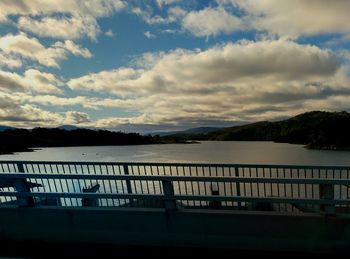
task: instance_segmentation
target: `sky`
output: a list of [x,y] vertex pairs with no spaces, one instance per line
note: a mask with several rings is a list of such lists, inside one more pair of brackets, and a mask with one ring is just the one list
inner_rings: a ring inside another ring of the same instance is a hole
[[316,110],[335,111],[350,111],[350,1],[342,0],[128,0],[0,0],[0,124],[24,128],[51,127],[68,124],[79,126],[140,133],[183,129],[195,127],[210,126],[222,127],[265,120],[281,120],[304,112]]

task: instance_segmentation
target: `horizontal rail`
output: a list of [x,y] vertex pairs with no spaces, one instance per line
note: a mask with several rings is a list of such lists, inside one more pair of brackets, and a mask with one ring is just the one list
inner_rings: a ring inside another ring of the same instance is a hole
[[191,201],[195,200],[202,201],[221,201],[244,202],[260,202],[283,203],[308,204],[321,205],[350,205],[350,200],[335,200],[313,199],[305,199],[301,198],[299,199],[288,198],[270,197],[266,198],[254,197],[223,196],[187,195],[175,195],[171,196],[161,195],[130,194],[112,194],[90,193],[54,193],[32,192],[0,192],[0,196],[25,197],[35,197],[58,198],[80,198],[123,199],[134,199],[157,200],[178,200]]
[[145,181],[170,181],[205,182],[216,182],[239,183],[269,183],[292,184],[320,184],[343,185],[350,185],[350,179],[341,179],[319,178],[279,178],[237,177],[225,177],[203,176],[174,176],[152,175],[95,175],[73,174],[54,174],[12,173],[0,173],[0,179],[11,179],[15,178],[20,179],[65,179],[100,180],[122,180]]
[[227,167],[236,168],[234,167],[243,168],[266,168],[277,169],[281,168],[300,169],[313,169],[336,170],[350,170],[350,166],[328,166],[302,165],[292,165],[260,164],[236,164],[224,163],[220,164],[216,163],[173,163],[139,162],[101,162],[69,161],[28,161],[20,160],[16,161],[2,160],[1,159],[0,164],[19,164],[17,163],[26,164],[35,164],[60,165],[108,165],[121,166],[125,165],[132,166],[159,166],[190,167]]

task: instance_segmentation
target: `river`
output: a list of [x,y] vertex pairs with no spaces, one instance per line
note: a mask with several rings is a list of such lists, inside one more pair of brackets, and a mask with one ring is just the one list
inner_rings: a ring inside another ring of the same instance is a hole
[[227,163],[250,164],[275,164],[298,165],[339,165],[350,166],[350,151],[309,150],[300,145],[282,143],[266,142],[229,141],[225,142],[221,141],[206,141],[196,144],[169,144],[147,145],[125,146],[98,146],[76,147],[56,147],[39,149],[33,152],[23,152],[10,155],[1,155],[0,160],[63,161],[85,161],[130,162],[187,162],[210,163]]

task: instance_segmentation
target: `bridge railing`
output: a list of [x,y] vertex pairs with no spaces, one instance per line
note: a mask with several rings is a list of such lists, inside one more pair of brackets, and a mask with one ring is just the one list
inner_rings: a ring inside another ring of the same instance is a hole
[[83,162],[43,162],[21,161],[2,161],[0,165],[0,186],[2,190],[0,194],[0,201],[4,204],[16,204],[20,206],[38,206],[42,205],[63,206],[139,207],[156,208],[164,208],[168,210],[175,210],[180,208],[233,210],[272,211],[295,213],[325,213],[329,214],[350,212],[349,189],[350,183],[349,172],[350,168],[344,167],[270,165],[205,164],[153,163],[105,163]]

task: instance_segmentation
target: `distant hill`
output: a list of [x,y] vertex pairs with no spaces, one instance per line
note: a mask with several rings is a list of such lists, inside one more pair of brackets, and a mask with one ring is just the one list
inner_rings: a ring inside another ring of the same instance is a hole
[[0,132],[3,132],[7,130],[13,130],[17,128],[13,127],[0,125]]
[[271,141],[306,145],[306,147],[316,149],[333,149],[335,150],[350,149],[350,114],[346,112],[334,112],[314,111],[301,114],[286,120],[274,122],[265,121],[239,126],[230,127],[204,134],[175,134],[166,137],[168,138],[194,140],[210,140],[233,141]]
[[53,147],[76,146],[89,146],[112,145],[128,145],[151,144],[156,144],[163,143],[160,138],[149,136],[143,136],[137,133],[129,133],[115,132],[104,130],[98,130],[82,129],[78,128],[74,130],[68,130],[56,128],[35,128],[30,130],[22,129],[16,129],[9,131],[0,132],[0,154],[10,153],[24,151],[29,151],[33,148],[42,147]]
[[197,127],[195,128],[191,128],[186,130],[180,131],[156,132],[149,133],[149,135],[155,136],[157,135],[163,137],[161,136],[165,136],[177,134],[204,134],[222,129],[223,128],[215,127]]
[[79,127],[72,125],[60,125],[62,126],[58,126],[57,129],[59,129],[69,131],[75,130],[79,129]]

